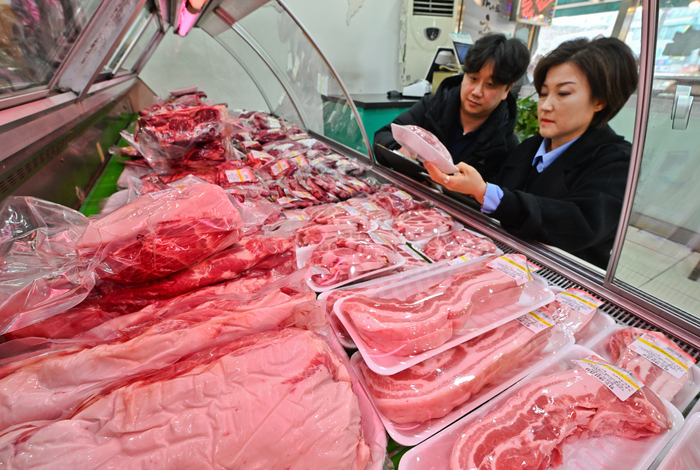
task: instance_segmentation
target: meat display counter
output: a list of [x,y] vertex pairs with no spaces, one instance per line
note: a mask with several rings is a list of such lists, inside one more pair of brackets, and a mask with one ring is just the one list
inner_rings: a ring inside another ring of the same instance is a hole
[[[64,227],[49,217],[60,207],[66,235],[57,269],[77,262],[80,284],[71,294],[45,300],[62,304],[61,312],[26,303],[0,321],[5,342],[0,345],[1,381],[17,380],[17,394],[6,388],[9,408],[0,422],[6,439],[0,458],[9,468],[34,468],[33,456],[50,456],[53,462],[69,462],[76,442],[86,439],[105,462],[153,460],[207,468],[239,468],[238,457],[210,450],[229,441],[209,436],[198,425],[228,406],[221,400],[234,400],[246,416],[221,425],[220,432],[241,431],[253,445],[246,451],[265,468],[276,468],[287,448],[304,449],[316,468],[453,468],[448,461],[473,458],[467,447],[453,449],[466,424],[497,410],[526,382],[534,393],[545,376],[598,389],[597,416],[605,425],[609,407],[628,405],[625,432],[599,431],[577,421],[575,435],[591,434],[577,445],[559,440],[540,452],[553,463],[590,464],[591,445],[608,444],[619,451],[599,456],[596,468],[648,468],[683,425],[683,412],[692,409],[699,391],[700,310],[649,290],[629,275],[631,233],[646,227],[668,227],[637,199],[653,178],[642,163],[656,114],[668,103],[654,91],[654,41],[659,5],[651,0],[644,3],[639,92],[634,98],[634,148],[625,205],[609,267],[605,272],[552,247],[514,237],[465,201],[444,195],[440,186],[410,178],[377,163],[360,112],[331,64],[284,1],[213,0],[193,14],[179,1],[63,2],[61,22],[43,12],[37,17],[59,28],[37,48],[28,38],[3,66],[8,80],[0,99],[1,198],[6,201],[31,201],[26,212],[4,204],[4,225],[15,224],[3,241],[5,266],[42,244],[23,236],[29,213],[53,230]],[[131,454],[125,440],[131,430],[116,411],[123,403],[141,401],[154,405],[140,410],[132,424],[147,427],[150,418],[178,417],[168,432],[156,425],[140,434],[145,445]],[[140,218],[163,215],[172,232],[123,237],[139,222],[119,215],[138,200]],[[406,325],[365,309],[369,303],[409,317],[449,311],[442,319]],[[593,377],[607,367],[633,387],[626,399]],[[632,347],[642,338],[679,366],[657,364]],[[382,395],[384,386],[403,386],[412,402],[408,407]],[[679,218],[669,239],[692,238],[692,217]],[[493,361],[481,369],[468,349],[484,341]],[[686,125],[697,126],[690,99],[675,98],[674,113],[687,113]],[[17,274],[6,267],[0,278],[1,293],[17,292]],[[209,403],[196,391],[205,383],[221,388]],[[74,359],[58,389],[49,379],[64,369],[66,355]],[[332,329],[325,342],[310,332],[328,320]],[[206,450],[167,451],[201,438]],[[258,434],[278,434],[281,426],[290,439],[262,440]],[[457,377],[454,389],[440,373],[452,368]],[[165,454],[146,442],[150,439],[167,442]],[[164,349],[162,331],[180,337]],[[148,167],[129,159],[133,152],[145,155]],[[3,19],[26,19],[15,6]],[[241,399],[236,383],[259,399]],[[73,434],[59,431],[70,420],[77,424]],[[94,436],[121,443],[107,449]],[[170,133],[169,126],[186,136],[185,145]],[[40,384],[31,392],[21,389],[26,380]],[[200,162],[221,157],[213,170]],[[433,391],[412,396],[418,384]],[[630,377],[614,367],[637,368]],[[124,267],[123,253],[130,253],[139,250]],[[586,314],[566,303],[567,294]],[[94,435],[95,423],[111,422]],[[398,345],[395,334],[412,338]],[[254,410],[267,409],[259,423]],[[291,469],[305,464],[295,456]],[[397,379],[410,368],[410,380]],[[277,325],[297,327],[273,332]],[[283,177],[304,173],[302,180]],[[317,436],[314,446],[304,436]]]

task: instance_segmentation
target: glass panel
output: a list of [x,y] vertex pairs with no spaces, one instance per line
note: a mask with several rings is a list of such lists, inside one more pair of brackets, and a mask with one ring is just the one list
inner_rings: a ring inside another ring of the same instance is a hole
[[121,59],[130,49],[133,43],[139,38],[139,34],[143,29],[151,15],[147,4],[139,13],[134,21],[133,21],[124,37],[111,58],[104,67],[102,71],[111,73],[116,72],[115,69]]
[[159,29],[159,24],[154,15],[143,33],[131,50],[120,68],[119,72],[126,71],[131,71],[138,60],[146,50],[151,41],[158,31]]
[[18,1],[0,0],[0,95],[37,86],[48,84],[65,58],[71,47],[83,31],[102,0],[28,0]]
[[[633,286],[696,316],[700,316],[700,285],[697,280],[700,274],[700,186],[697,182],[700,177],[700,152],[696,139],[700,131],[700,76],[698,72],[700,64],[700,8],[676,7],[660,8],[651,104],[640,174],[629,226],[615,275],[617,280]],[[637,11],[627,38],[641,36],[640,17]],[[671,118],[675,108],[675,120]]]

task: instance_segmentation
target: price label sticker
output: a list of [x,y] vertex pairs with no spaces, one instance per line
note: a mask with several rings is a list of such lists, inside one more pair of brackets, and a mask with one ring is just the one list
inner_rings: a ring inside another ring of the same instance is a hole
[[280,205],[290,205],[293,203],[292,199],[291,199],[287,197],[280,197],[275,201]]
[[375,205],[371,203],[365,202],[361,204],[363,207],[369,211],[379,211],[380,209]]
[[325,156],[326,158],[337,162],[337,161],[342,159],[342,157],[336,154],[330,154]]
[[660,333],[652,332],[647,332],[629,345],[629,349],[640,355],[677,378],[681,378],[690,368],[695,363],[694,359],[684,352]]
[[169,189],[165,189],[156,191],[149,193],[147,193],[152,199],[156,200],[168,194],[173,193],[178,190],[176,189],[178,188],[171,188]]
[[255,181],[256,179],[255,174],[250,169],[246,168],[234,170],[226,170],[225,172],[227,179],[230,183],[239,183]]
[[269,128],[272,129],[276,129],[281,128],[281,124],[280,124],[279,120],[274,118],[268,117],[267,120],[268,120]]
[[450,266],[451,266],[459,264],[463,264],[479,257],[480,256],[475,253],[471,252],[470,253],[466,253],[446,263]]
[[316,139],[308,138],[307,139],[303,139],[299,140],[299,144],[300,143],[306,147],[308,148],[312,148],[318,141]]
[[351,206],[343,205],[340,203],[336,204],[345,210],[349,215],[354,216],[359,216],[363,215],[360,211],[355,208]]
[[380,228],[381,228],[388,231],[393,231],[393,228],[383,221],[377,220],[376,221],[376,222]]
[[597,308],[604,303],[584,291],[574,288],[570,288],[565,291],[557,294],[556,295],[555,299],[561,303],[584,315],[589,315],[597,310]]
[[290,164],[285,160],[280,160],[276,162],[271,166],[271,171],[274,176],[277,176],[283,172],[287,169],[290,168]]
[[293,195],[299,198],[304,199],[314,200],[314,197],[308,193],[304,191],[291,191]]
[[423,258],[408,246],[404,244],[398,246],[398,248],[409,255],[413,258],[419,261],[425,261]]
[[375,232],[368,232],[368,234],[373,241],[377,244],[381,244],[385,245],[390,246],[390,245],[382,236]]
[[295,144],[290,143],[286,143],[284,144],[278,144],[272,147],[272,149],[281,151],[282,152],[286,151],[287,150]]
[[293,155],[293,160],[300,166],[305,166],[309,164],[309,163],[302,153],[297,151],[298,153],[297,155]]
[[516,319],[519,323],[535,333],[538,333],[552,327],[555,322],[550,313],[544,308],[540,308],[521,316]]
[[593,355],[584,359],[573,361],[583,368],[585,372],[597,379],[615,394],[620,400],[624,401],[641,388],[645,384],[640,380],[631,372],[608,363],[599,357]]
[[393,193],[400,198],[406,200],[411,200],[412,198],[409,194],[401,190],[399,190]]
[[514,279],[517,285],[521,285],[533,279],[532,278],[527,265],[527,260],[523,255],[515,254],[508,254],[499,257],[489,263],[488,266],[501,272]]

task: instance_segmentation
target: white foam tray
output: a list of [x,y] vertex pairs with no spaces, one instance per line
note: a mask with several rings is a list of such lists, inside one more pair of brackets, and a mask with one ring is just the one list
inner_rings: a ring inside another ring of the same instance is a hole
[[[554,298],[554,294],[538,282],[534,280],[525,283],[521,297],[517,303],[483,314],[471,316],[459,334],[454,334],[451,339],[439,347],[419,354],[407,356],[395,356],[378,350],[367,345],[359,334],[352,321],[342,311],[342,304],[352,297],[341,299],[334,305],[334,312],[343,325],[362,355],[369,368],[381,375],[392,375],[459,344],[551,302]],[[480,258],[469,262],[452,265],[436,263],[432,265],[435,269],[424,272],[417,276],[379,288],[371,294],[376,297],[405,299],[417,292],[422,292],[451,275],[459,272],[473,263],[484,261]]]
[[700,435],[700,414],[694,414],[689,416],[671,448],[658,466],[656,470],[695,470],[700,469],[700,443],[697,436]]
[[[559,328],[554,326],[547,346],[529,362],[503,375],[490,384],[486,385],[466,402],[452,410],[449,414],[442,418],[419,423],[396,424],[391,421],[375,406],[375,410],[388,433],[397,443],[407,446],[413,446],[425,440],[461,417],[466,415],[493,398],[537,369],[542,362],[562,352],[574,343],[573,337]],[[365,389],[370,400],[374,404],[373,398],[366,384],[364,376],[359,369],[358,364],[361,359],[360,353],[355,353],[351,359],[351,364],[360,382]]]
[[[578,344],[588,347],[589,343],[600,335],[605,330],[612,327],[616,324],[615,320],[610,316],[596,309],[591,320],[589,322],[579,333],[575,341]],[[557,286],[550,286],[549,288],[553,291],[555,295],[566,290]]]
[[[690,379],[671,401],[676,408],[683,411],[700,392],[700,368],[695,364],[690,370]],[[616,332],[627,327],[621,325],[615,325],[596,337],[596,338],[589,342],[588,347],[601,357],[607,361],[611,361],[611,356],[610,351],[607,346],[610,337]]]
[[[656,436],[638,440],[632,440],[611,436],[607,436],[589,439],[580,439],[575,442],[563,444],[564,463],[556,470],[646,470],[656,457],[683,425],[683,415],[673,406],[662,398],[671,422],[671,429]],[[409,450],[400,461],[399,470],[425,470],[448,469],[453,446],[464,428],[482,418],[492,411],[504,405],[509,398],[515,395],[526,382],[522,381],[495,399],[421,444]],[[541,365],[536,372],[530,375],[531,380],[543,376],[570,369],[576,365],[571,360],[582,359],[592,354],[591,350],[578,345],[574,345],[561,354]]]

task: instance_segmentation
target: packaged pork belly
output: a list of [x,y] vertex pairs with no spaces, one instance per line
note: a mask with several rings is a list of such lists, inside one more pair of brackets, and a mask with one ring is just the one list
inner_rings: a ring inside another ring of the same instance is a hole
[[240,237],[241,217],[230,197],[222,188],[209,184],[197,184],[180,188],[172,188],[143,195],[104,217],[92,220],[76,245],[80,256],[87,259],[98,258],[97,273],[101,279],[130,283],[135,283],[153,280],[183,269],[237,242]]
[[454,259],[463,256],[472,259],[485,255],[494,253],[503,254],[489,238],[467,229],[460,230],[453,230],[420,242],[413,242],[411,246],[426,256],[434,262]]
[[[535,372],[493,400],[406,453],[400,462],[399,470],[447,469],[452,470],[484,470],[526,468],[573,470],[608,470],[612,469],[645,470],[683,425],[683,416],[676,408],[644,386],[622,378],[626,373],[617,368],[615,373],[603,366],[598,366],[593,352],[575,344],[559,355],[541,364]],[[517,426],[513,426],[513,417],[520,419]],[[602,377],[611,388],[597,377]],[[582,362],[591,373],[583,369]]]
[[535,370],[541,362],[561,352],[574,343],[571,335],[556,327],[552,319],[544,309],[538,309],[498,327],[486,333],[454,347],[394,375],[388,376],[379,375],[370,370],[357,352],[352,359],[352,363],[378,412],[387,431],[396,442],[409,446],[416,445],[494,397]]
[[606,360],[631,371],[651,389],[660,396],[668,400],[680,410],[684,410],[700,391],[700,369],[694,364],[695,360],[684,352],[666,336],[659,332],[622,326],[618,326],[606,335],[599,336],[589,347]]
[[596,316],[598,309],[604,302],[598,299],[591,294],[582,290],[574,288],[568,288],[565,290],[555,286],[550,288],[555,294],[555,301],[548,305],[547,308],[552,311],[554,319],[561,328],[566,330],[573,334],[579,345],[585,339],[592,337],[595,332],[589,330],[589,325]]
[[433,269],[416,276],[407,273],[406,278],[374,291],[369,295],[359,294],[339,300],[333,309],[352,338],[370,368],[379,375],[391,375],[499,326],[552,301],[554,297],[553,293],[534,280],[523,257],[518,254],[482,258],[467,262],[436,264]]
[[392,226],[396,231],[400,233],[410,242],[415,242],[425,240],[441,234],[449,232],[457,228],[462,228],[449,215],[437,209],[418,209],[402,213],[392,220]]

